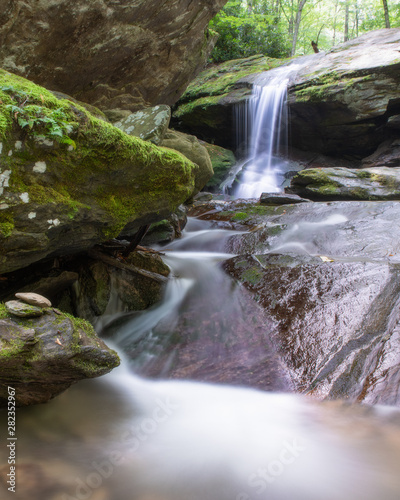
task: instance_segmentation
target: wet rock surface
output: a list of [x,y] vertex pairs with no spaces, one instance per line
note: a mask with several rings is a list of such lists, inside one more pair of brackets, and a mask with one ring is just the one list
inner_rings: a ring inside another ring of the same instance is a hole
[[[399,388],[400,357],[397,353],[400,294],[400,247],[398,243],[400,208],[399,202],[353,202],[309,203],[264,207],[254,201],[238,200],[234,202],[215,201],[197,205],[193,210],[201,219],[210,220],[218,227],[251,228],[244,233],[232,236],[226,241],[225,250],[237,255],[223,263],[226,272],[246,288],[263,311],[268,337],[289,376],[295,390],[323,399],[343,398],[353,401],[400,405]],[[234,221],[239,217],[239,225]]]

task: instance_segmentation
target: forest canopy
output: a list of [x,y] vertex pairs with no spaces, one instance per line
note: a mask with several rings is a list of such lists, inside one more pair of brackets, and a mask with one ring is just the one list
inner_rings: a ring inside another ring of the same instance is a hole
[[356,37],[368,31],[388,27],[400,27],[400,0],[229,0],[225,6],[210,23],[209,28],[220,35],[211,57],[211,62],[222,62],[227,60],[261,54],[272,57],[285,57],[313,53],[312,41],[317,44],[320,50],[327,50],[340,43]]

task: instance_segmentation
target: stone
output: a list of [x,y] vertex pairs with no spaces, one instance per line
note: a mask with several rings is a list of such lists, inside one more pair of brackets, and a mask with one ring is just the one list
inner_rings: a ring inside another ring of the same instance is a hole
[[203,176],[199,178],[196,186],[199,191],[203,188],[206,183],[210,181],[214,173],[211,159],[207,149],[195,136],[172,130],[168,130],[162,143],[162,147],[167,147],[175,150],[181,153],[192,162],[200,166]]
[[50,307],[52,306],[51,302],[47,298],[42,296],[42,295],[35,293],[29,293],[24,292],[26,293],[17,293],[16,292],[15,297],[28,304],[43,308]]
[[83,379],[97,377],[108,372],[119,364],[119,358],[116,352],[108,348],[104,342],[98,338],[92,327],[89,323],[69,315],[48,310],[38,318],[23,318],[9,317],[0,310],[0,368],[0,406],[6,406],[8,397],[7,388],[12,379],[12,386],[15,390],[16,404],[20,406],[43,403],[61,393],[73,383]]
[[0,188],[3,208],[0,212],[0,274],[20,269],[46,258],[78,253],[117,236],[122,232],[128,236],[135,234],[140,227],[165,219],[180,205],[191,198],[202,188],[209,177],[209,172],[172,149],[161,148],[128,135],[105,121],[96,118],[77,104],[66,99],[57,99],[50,91],[0,69],[0,100],[8,105],[15,105],[19,91],[29,95],[30,104],[41,106],[62,132],[62,138],[49,134],[41,138],[48,144],[44,147],[36,141],[38,134],[44,134],[39,118],[28,132],[20,127],[4,105],[1,109],[0,132],[8,140],[3,140],[0,156],[0,164],[6,161],[7,167],[0,167]]
[[159,105],[154,107],[143,109],[134,113],[119,121],[114,123],[114,126],[120,129],[129,135],[131,135],[153,143],[153,144],[160,145],[163,140],[169,125],[171,114],[171,110],[169,106],[163,105]]
[[267,205],[279,205],[308,202],[311,200],[303,198],[295,194],[283,193],[262,193],[260,197],[260,204]]
[[0,15],[0,24],[2,28],[2,41],[0,49],[0,67],[30,79],[43,86],[66,93],[80,100],[105,109],[128,109],[132,111],[162,103],[173,105],[191,80],[204,66],[216,40],[216,35],[207,30],[208,23],[224,5],[227,0],[197,0],[168,0],[161,5],[159,0],[119,0],[112,2],[88,2],[84,0],[75,0],[72,5],[68,0],[44,1],[29,0],[17,3],[11,0],[4,0]]
[[400,199],[400,167],[379,167],[355,169],[343,168],[338,167],[336,168],[316,168],[306,169],[299,172],[292,178],[290,187],[285,190],[290,193],[294,193],[315,200],[393,200]]
[[226,178],[232,168],[236,163],[236,158],[232,151],[213,144],[202,141],[201,142],[206,148],[209,154],[211,161],[214,173],[213,177],[208,181],[204,188],[206,190],[218,191],[222,183]]
[[38,317],[44,315],[44,310],[40,307],[39,307],[17,300],[6,301],[5,306],[7,311],[14,316],[25,318]]

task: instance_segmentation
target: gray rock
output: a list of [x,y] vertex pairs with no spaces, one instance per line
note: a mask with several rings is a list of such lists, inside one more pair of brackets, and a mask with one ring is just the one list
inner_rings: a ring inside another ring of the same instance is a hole
[[45,1],[27,0],[22,3],[4,0],[0,14],[0,24],[2,28],[2,42],[0,48],[0,67],[26,77],[46,87],[62,91],[82,101],[91,103],[103,109],[128,109],[132,111],[162,103],[173,105],[196,73],[202,71],[217,37],[206,29],[209,22],[225,4],[227,0],[197,0],[168,0],[161,4],[159,0],[146,0],[106,2],[88,2],[84,0],[75,0],[72,4],[69,0]]
[[262,193],[260,197],[260,203],[264,205],[281,205],[286,204],[301,203],[307,202],[311,201],[294,194],[284,193]]
[[14,316],[25,318],[38,317],[44,315],[44,310],[40,307],[35,306],[18,300],[13,300],[5,302],[5,306],[7,311]]
[[130,135],[135,136],[157,145],[161,144],[168,128],[171,116],[171,110],[169,106],[165,105],[157,105],[157,106],[140,110],[117,122],[113,125]]
[[45,297],[39,294],[35,293],[24,292],[20,292],[15,294],[15,297],[28,304],[43,308],[50,307],[52,305],[50,301]]

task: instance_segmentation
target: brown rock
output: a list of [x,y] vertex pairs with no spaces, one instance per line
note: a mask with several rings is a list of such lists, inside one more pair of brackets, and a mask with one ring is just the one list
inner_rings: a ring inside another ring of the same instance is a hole
[[41,295],[36,293],[28,292],[30,293],[17,293],[16,292],[15,297],[28,304],[39,307],[43,308],[50,307],[52,306],[51,302],[48,299]]

